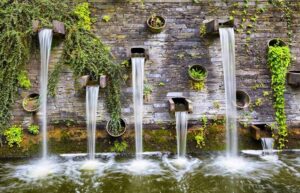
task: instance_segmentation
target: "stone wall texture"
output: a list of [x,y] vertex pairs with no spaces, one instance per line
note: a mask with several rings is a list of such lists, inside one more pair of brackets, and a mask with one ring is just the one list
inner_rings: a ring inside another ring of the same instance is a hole
[[[205,18],[220,18],[231,15],[232,8],[228,6],[234,2],[243,5],[243,0],[228,1],[228,5],[223,0],[211,0],[194,3],[190,1],[170,0],[165,1],[147,0],[143,3],[129,3],[99,0],[91,0],[92,15],[97,19],[93,30],[103,41],[109,45],[116,59],[120,61],[130,59],[129,51],[131,47],[145,47],[150,55],[145,65],[145,81],[154,88],[150,100],[144,103],[144,124],[157,124],[175,122],[174,115],[169,113],[168,104],[168,99],[173,96],[185,96],[193,102],[194,110],[188,119],[196,121],[205,114],[210,118],[225,114],[223,72],[221,54],[220,41],[218,36],[212,37],[200,38],[199,31],[199,26]],[[257,99],[262,99],[262,105],[253,107],[253,109],[238,110],[240,118],[255,123],[274,121],[274,114],[271,97],[263,97],[263,90],[271,93],[270,82],[270,73],[266,61],[267,40],[274,38],[281,38],[288,41],[287,30],[287,25],[279,11],[268,4],[268,0],[259,0],[259,7],[267,8],[266,12],[259,14],[255,26],[256,31],[252,30],[251,34],[241,33],[236,33],[236,66],[237,88],[245,91],[250,95],[253,105]],[[66,67],[60,77],[56,98],[49,97],[48,117],[50,122],[61,120],[75,120],[84,124],[85,118],[85,94],[75,92],[71,70]],[[32,120],[32,114],[25,112],[22,108],[22,97],[31,92],[39,92],[39,51],[37,50],[33,52],[32,61],[28,67],[33,87],[30,91],[20,91],[20,96],[15,106],[13,122],[26,124]],[[300,122],[300,91],[287,85],[286,98],[286,109],[289,124],[298,126]],[[201,91],[192,90],[187,72],[188,67],[193,64],[200,64],[206,67],[208,71],[208,76],[205,89]],[[291,49],[293,57],[292,70],[300,70],[300,15],[298,9],[292,20],[293,37],[292,38]],[[133,124],[133,114],[131,73],[127,72],[129,78],[122,86],[122,115],[129,123]],[[165,17],[167,24],[166,28],[162,33],[153,34],[146,29],[145,20],[154,12]],[[109,118],[105,105],[105,92],[101,88],[99,97],[98,118],[99,122],[105,123]],[[62,51],[63,42],[61,41],[53,47],[51,58],[50,71],[58,60]],[[256,12],[255,0],[250,0],[247,16],[247,20],[245,24],[250,23],[250,19]],[[109,15],[111,19],[108,23],[101,20],[104,15]],[[250,47],[248,54],[246,46],[248,40]],[[236,19],[237,25],[241,19]]]

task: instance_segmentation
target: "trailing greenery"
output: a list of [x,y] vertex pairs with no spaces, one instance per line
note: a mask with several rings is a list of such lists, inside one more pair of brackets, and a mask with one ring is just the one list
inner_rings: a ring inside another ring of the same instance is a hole
[[32,28],[32,20],[40,20],[40,28],[45,27],[52,27],[52,20],[59,20],[65,24],[66,30],[65,46],[61,60],[56,66],[49,79],[49,93],[55,96],[56,87],[63,64],[70,66],[74,73],[75,78],[88,74],[96,81],[100,74],[108,74],[110,88],[107,89],[108,98],[106,102],[112,117],[112,121],[116,127],[120,125],[119,120],[121,112],[120,95],[120,89],[121,65],[114,63],[108,47],[103,44],[101,40],[90,31],[93,20],[90,17],[89,3],[84,3],[78,4],[72,3],[68,0],[54,0],[50,1],[44,0],[33,0],[29,1],[19,0],[5,0],[0,2],[0,64],[1,71],[0,72],[0,101],[0,136],[4,130],[9,127],[11,116],[11,108],[14,103],[17,92],[18,86],[25,87],[29,87],[28,81],[24,83],[24,73],[22,70],[29,61],[30,54],[34,49],[37,41]]
[[202,122],[202,127],[198,128],[198,130],[194,137],[197,144],[197,147],[200,148],[204,147],[205,145],[205,129],[207,128],[208,124],[208,120],[206,115],[204,115],[201,119],[200,121]]
[[20,87],[26,89],[30,89],[31,87],[31,83],[29,77],[28,79],[28,75],[27,71],[22,70],[19,74],[17,79],[18,79],[19,88]]
[[289,47],[285,46],[281,47],[276,45],[275,46],[271,46],[269,47],[268,56],[268,62],[272,75],[271,81],[272,91],[273,89],[274,104],[273,104],[275,111],[275,119],[277,123],[278,127],[279,143],[279,148],[282,149],[285,145],[287,135],[288,135],[286,122],[285,103],[284,93],[285,91],[285,86],[286,76],[291,59],[290,51]]
[[23,134],[23,130],[22,130],[21,126],[13,125],[15,126],[13,126],[9,128],[4,131],[4,135],[6,138],[7,144],[8,142],[9,147],[13,147],[15,143],[19,148],[22,141]]
[[28,127],[28,131],[32,134],[35,135],[39,134],[39,126],[34,124],[32,124]]
[[127,149],[128,145],[126,141],[122,141],[120,142],[116,140],[115,142],[114,140],[114,145],[115,146],[111,147],[111,151],[114,152],[122,153],[123,152]]

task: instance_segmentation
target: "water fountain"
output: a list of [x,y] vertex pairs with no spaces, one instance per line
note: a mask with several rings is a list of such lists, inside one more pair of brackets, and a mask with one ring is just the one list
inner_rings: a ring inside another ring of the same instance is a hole
[[47,150],[48,152],[47,145],[47,97],[48,77],[48,68],[50,56],[51,49],[52,39],[53,34],[51,29],[44,29],[39,32],[40,51],[41,55],[41,64],[40,85],[40,95],[41,111],[41,115],[42,135],[42,157],[43,159],[47,159]]
[[144,68],[145,58],[143,57],[132,57],[131,59],[132,63],[132,67],[133,87],[133,93],[134,113],[135,134],[136,158],[138,159],[142,159],[143,147],[142,137],[143,129],[143,96]]
[[274,139],[272,138],[261,138],[261,142],[263,150],[263,155],[272,155],[273,153],[273,149]]
[[176,119],[176,124],[177,142],[177,158],[184,157],[186,153],[186,148],[187,130],[187,120],[188,122],[187,112],[183,111],[179,111],[175,113]]
[[235,41],[234,32],[233,28],[219,28],[220,36],[222,53],[222,57],[224,76],[225,97],[226,109],[226,153],[227,157],[236,157],[238,154],[238,143],[237,124],[236,119],[237,115],[236,104],[236,88],[235,65]]

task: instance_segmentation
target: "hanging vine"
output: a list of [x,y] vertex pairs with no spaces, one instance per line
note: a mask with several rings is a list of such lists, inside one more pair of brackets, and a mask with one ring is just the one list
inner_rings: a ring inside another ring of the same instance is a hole
[[272,75],[271,81],[272,91],[273,89],[274,104],[273,104],[275,111],[275,117],[278,127],[278,134],[279,138],[278,140],[280,149],[283,149],[287,140],[286,138],[288,134],[286,121],[285,104],[284,91],[285,93],[285,86],[286,76],[291,59],[290,51],[288,46],[283,46],[275,45],[269,47],[268,56],[268,62]]
[[118,125],[121,111],[120,102],[120,89],[121,65],[114,63],[108,47],[97,37],[90,31],[93,19],[90,18],[89,3],[74,4],[67,0],[2,0],[0,3],[0,64],[1,71],[0,72],[0,101],[0,135],[2,135],[4,130],[9,127],[11,116],[11,109],[16,97],[18,86],[18,78],[20,73],[24,73],[25,68],[29,61],[30,55],[34,45],[33,43],[34,33],[32,29],[32,20],[40,20],[40,27],[52,27],[52,21],[57,20],[62,21],[65,25],[67,31],[63,55],[59,62],[50,76],[49,83],[49,93],[55,95],[56,86],[58,82],[59,75],[63,65],[68,65],[72,69],[75,79],[84,74],[89,74],[93,79],[97,79],[100,74],[107,74],[110,79],[107,102],[108,109],[112,116],[112,121]]

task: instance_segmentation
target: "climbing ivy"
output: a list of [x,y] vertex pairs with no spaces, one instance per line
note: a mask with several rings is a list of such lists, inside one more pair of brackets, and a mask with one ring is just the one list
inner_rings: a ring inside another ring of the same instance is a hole
[[107,74],[110,80],[109,84],[107,104],[109,111],[112,115],[113,122],[119,122],[120,112],[120,87],[121,65],[114,63],[108,47],[103,44],[101,40],[90,31],[92,21],[87,3],[75,4],[68,0],[33,0],[29,1],[25,0],[2,0],[0,3],[0,64],[0,101],[0,135],[2,135],[4,130],[9,127],[11,116],[11,108],[14,103],[18,87],[18,78],[24,71],[26,64],[28,64],[30,56],[35,47],[37,39],[32,29],[32,20],[40,20],[40,27],[52,27],[52,21],[57,20],[62,21],[65,25],[67,34],[65,40],[65,45],[62,57],[50,76],[49,85],[50,94],[55,95],[55,89],[58,82],[59,74],[64,64],[70,66],[74,73],[75,78],[89,73],[93,79],[97,79],[100,74]]
[[285,100],[284,96],[285,88],[286,75],[288,70],[288,67],[290,64],[291,57],[289,48],[290,47],[286,46],[281,47],[276,45],[275,46],[271,46],[269,47],[268,56],[268,62],[272,75],[271,81],[272,91],[273,89],[274,104],[273,104],[275,111],[275,118],[278,126],[279,144],[279,148],[282,149],[285,145],[287,134],[288,136],[286,121],[285,104]]

